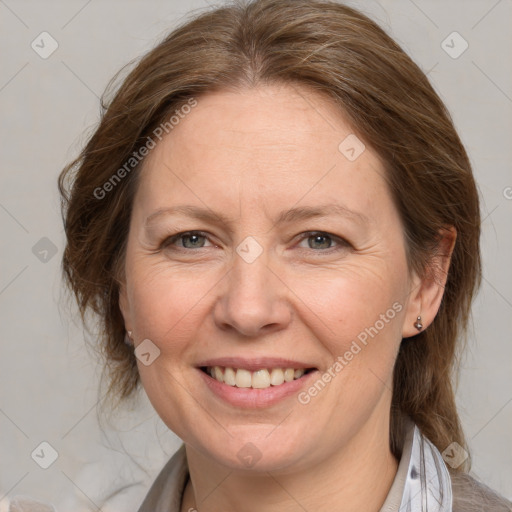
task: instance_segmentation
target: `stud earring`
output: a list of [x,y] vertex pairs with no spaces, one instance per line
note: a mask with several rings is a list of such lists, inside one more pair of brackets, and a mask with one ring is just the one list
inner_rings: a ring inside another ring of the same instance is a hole
[[133,346],[133,341],[131,335],[132,337],[132,331],[126,331],[125,337],[124,340],[125,344],[129,346]]
[[423,327],[423,324],[421,322],[421,316],[418,316],[416,322],[415,321],[414,325],[418,331],[421,331]]

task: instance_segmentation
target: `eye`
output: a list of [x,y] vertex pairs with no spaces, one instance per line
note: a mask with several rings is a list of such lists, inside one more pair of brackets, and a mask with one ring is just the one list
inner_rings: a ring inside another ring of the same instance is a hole
[[[301,243],[307,240],[309,249],[315,249],[315,252],[329,252],[344,249],[350,246],[349,242],[335,235],[319,231],[311,231],[302,234]],[[172,248],[177,250],[190,249],[201,249],[207,247],[204,243],[208,241],[208,234],[201,231],[187,231],[168,237],[161,245],[162,248]]]
[[198,231],[190,231],[186,232],[179,233],[168,238],[162,243],[162,247],[166,248],[175,245],[178,241],[177,249],[199,249],[205,247],[203,243],[207,240],[207,236],[205,233]]
[[[304,233],[301,242],[307,240],[309,249],[337,250],[349,247],[350,245],[347,241],[341,238],[331,234],[319,231],[313,231]],[[333,247],[332,245],[334,241],[339,247]]]

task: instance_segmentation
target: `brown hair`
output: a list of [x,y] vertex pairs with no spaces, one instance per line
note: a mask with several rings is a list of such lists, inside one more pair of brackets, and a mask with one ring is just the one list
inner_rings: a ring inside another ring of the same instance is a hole
[[[422,71],[378,25],[356,10],[335,2],[310,0],[259,0],[247,3],[237,3],[205,12],[177,28],[137,63],[103,110],[101,122],[78,158],[63,170],[59,179],[67,243],[63,258],[63,272],[77,299],[82,318],[89,309],[98,314],[102,325],[102,346],[110,376],[110,393],[120,399],[128,397],[139,383],[134,351],[123,343],[125,328],[118,304],[119,284],[123,278],[124,254],[139,164],[98,199],[98,192],[106,184],[178,106],[214,89],[251,87],[267,83],[286,83],[310,88],[333,99],[357,134],[375,149],[383,161],[389,185],[404,226],[410,268],[425,274],[439,240],[439,231],[449,225],[457,229],[457,238],[440,310],[429,328],[402,342],[394,370],[394,384],[391,415],[391,450],[397,456],[403,441],[401,416],[407,413],[441,452],[454,440],[467,449],[456,408],[452,383],[457,367],[458,343],[467,325],[471,302],[481,276],[479,244],[480,224],[478,196],[468,157],[445,107]],[[469,459],[460,469],[469,468]]]

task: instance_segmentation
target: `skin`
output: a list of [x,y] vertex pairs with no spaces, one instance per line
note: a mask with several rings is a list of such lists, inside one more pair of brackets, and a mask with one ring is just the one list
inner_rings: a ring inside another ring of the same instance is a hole
[[[190,474],[181,509],[195,508],[201,511],[248,511],[337,510],[342,502],[344,511],[379,511],[397,471],[397,461],[389,450],[389,425],[393,366],[402,338],[418,333],[413,324],[420,313],[426,329],[436,314],[442,295],[444,280],[422,279],[408,269],[402,224],[385,181],[382,163],[369,145],[355,161],[349,161],[337,147],[353,131],[336,108],[318,93],[285,85],[268,85],[250,89],[214,92],[198,98],[198,105],[152,150],[145,162],[133,207],[126,257],[126,280],[121,288],[120,303],[127,330],[133,331],[135,346],[148,338],[160,349],[160,355],[149,367],[138,362],[141,381],[152,404],[166,425],[185,442]],[[268,408],[244,409],[225,403],[208,389],[195,366],[203,359],[224,356],[292,358],[318,368],[320,377],[358,336],[396,303],[402,308],[319,394],[304,406],[293,395]],[[299,206],[316,206],[334,202],[357,214],[300,219],[287,223],[275,223],[280,212]],[[159,209],[181,204],[205,207],[230,219],[232,224],[194,219],[186,215],[159,215],[147,224],[146,218]],[[235,250],[247,236],[254,236],[264,252],[249,264]],[[249,470],[236,455],[250,441],[262,456]],[[192,230],[207,232],[200,240],[181,239],[165,244],[171,235]],[[447,272],[455,235],[451,230],[443,241],[449,255],[436,263]],[[334,236],[316,241],[307,231],[320,231]]]

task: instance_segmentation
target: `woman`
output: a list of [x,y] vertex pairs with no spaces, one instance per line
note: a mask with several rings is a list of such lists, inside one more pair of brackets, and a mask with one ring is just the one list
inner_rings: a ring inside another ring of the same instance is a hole
[[290,510],[427,511],[511,510],[512,504],[469,476],[470,461],[455,404],[451,375],[480,275],[478,198],[469,160],[445,108],[419,67],[373,22],[355,10],[334,2],[307,0],[262,0],[210,10],[181,26],[141,60],[105,108],[101,123],[78,159],[65,169],[60,177],[67,241],[62,266],[84,316],[90,308],[102,321],[112,397],[127,398],[141,384],[161,419],[185,442],[159,475],[139,511]]

